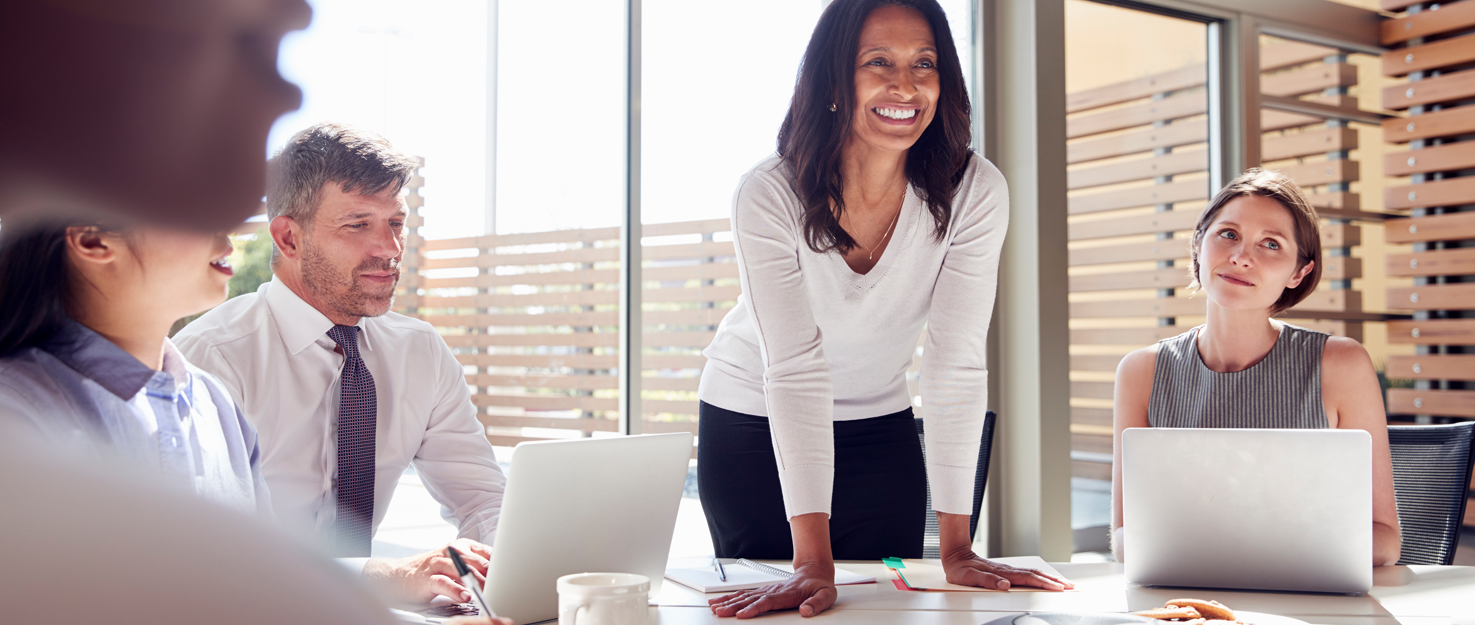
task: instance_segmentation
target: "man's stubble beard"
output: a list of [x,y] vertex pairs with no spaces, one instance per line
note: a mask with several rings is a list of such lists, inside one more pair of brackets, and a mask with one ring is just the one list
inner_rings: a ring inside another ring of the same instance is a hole
[[[376,317],[387,313],[394,304],[394,288],[398,281],[398,263],[389,260],[381,261],[370,260],[347,272],[340,271],[331,260],[308,239],[304,243],[302,266],[302,278],[304,286],[320,302],[341,317]],[[357,277],[358,271],[396,269],[395,281],[387,296],[379,296],[365,292]]]

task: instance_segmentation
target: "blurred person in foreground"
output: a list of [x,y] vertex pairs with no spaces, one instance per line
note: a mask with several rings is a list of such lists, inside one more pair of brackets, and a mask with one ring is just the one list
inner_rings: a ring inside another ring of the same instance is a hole
[[228,506],[271,516],[270,501],[262,475],[257,435],[218,380],[189,364],[167,338],[170,327],[179,319],[224,302],[231,271],[226,261],[232,249],[228,237],[147,226],[121,228],[84,220],[32,221],[0,230],[0,332],[0,420],[13,420],[45,435],[65,451],[107,455],[157,471],[161,479]]
[[[36,227],[38,217],[124,222],[124,229],[141,222],[216,233],[240,223],[258,204],[262,182],[261,152],[272,120],[297,106],[301,93],[274,70],[281,35],[307,25],[311,10],[300,0],[6,0],[0,8],[0,79],[9,87],[0,99],[0,214],[6,231],[23,232]],[[0,550],[7,564],[0,576],[0,602],[6,622],[57,620],[84,613],[104,616],[111,623],[184,623],[206,619],[218,623],[306,622],[393,623],[383,606],[340,568],[296,544],[261,521],[160,483],[156,476],[58,451],[53,441],[8,418],[0,421]],[[56,580],[75,579],[86,570],[86,592]]]
[[[190,323],[174,337],[186,357],[220,378],[261,434],[265,476],[279,520],[290,529],[318,537],[337,557],[368,558],[373,537],[404,471],[412,464],[429,492],[460,529],[455,545],[478,575],[485,575],[506,481],[473,406],[462,367],[433,326],[390,311],[405,249],[407,209],[402,191],[419,163],[373,133],[340,124],[320,123],[295,134],[268,165],[267,210],[274,247],[272,280],[254,292],[236,297]],[[470,601],[442,548],[406,558],[354,560],[366,578],[390,584],[408,601],[428,601],[439,595]]]

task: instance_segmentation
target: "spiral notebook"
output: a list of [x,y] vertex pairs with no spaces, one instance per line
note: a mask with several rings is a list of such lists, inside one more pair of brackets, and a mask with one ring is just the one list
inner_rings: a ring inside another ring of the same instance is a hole
[[[724,559],[723,564],[727,580],[722,581],[715,567],[697,568],[670,568],[665,571],[665,578],[704,593],[713,593],[752,589],[781,581],[793,576],[792,565],[769,565],[744,559],[729,561]],[[862,575],[836,568],[836,585],[875,583],[876,577]]]

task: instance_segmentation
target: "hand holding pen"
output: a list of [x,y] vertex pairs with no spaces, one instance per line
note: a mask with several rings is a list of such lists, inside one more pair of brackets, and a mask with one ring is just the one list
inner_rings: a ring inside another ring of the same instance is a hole
[[478,608],[480,615],[495,619],[496,617],[483,598],[481,591],[481,586],[474,571],[464,562],[460,553],[454,547],[447,545],[446,552],[451,559],[462,583],[471,595],[471,602]]

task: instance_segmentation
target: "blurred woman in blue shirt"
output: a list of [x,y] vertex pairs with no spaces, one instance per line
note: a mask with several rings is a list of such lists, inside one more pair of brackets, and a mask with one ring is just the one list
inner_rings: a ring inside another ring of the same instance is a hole
[[0,420],[34,428],[63,453],[110,454],[160,474],[164,480],[233,508],[270,514],[270,501],[261,472],[256,432],[217,379],[187,363],[167,338],[175,321],[223,302],[232,271],[226,261],[232,250],[228,237],[150,227],[118,228],[96,223],[74,222],[8,223],[0,234],[0,373]]

